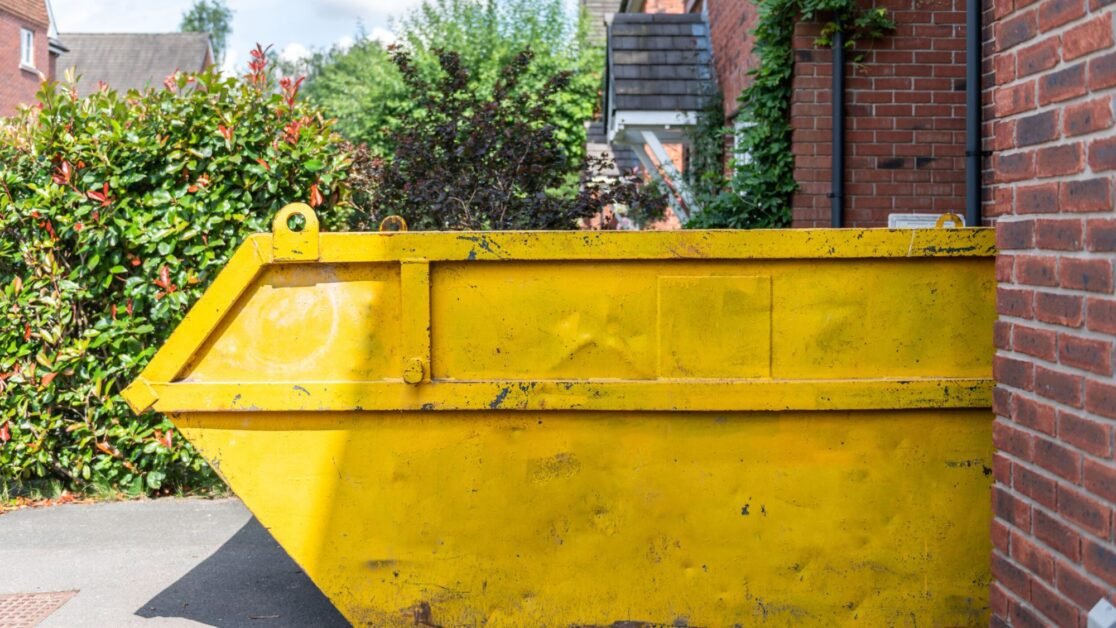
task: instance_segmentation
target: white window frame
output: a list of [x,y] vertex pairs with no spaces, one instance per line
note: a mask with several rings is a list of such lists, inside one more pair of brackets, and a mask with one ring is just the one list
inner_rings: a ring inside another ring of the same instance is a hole
[[733,122],[733,141],[732,154],[737,163],[746,164],[750,164],[752,160],[752,155],[741,147],[739,141],[739,137],[744,130],[755,125],[755,122],[742,119],[738,114]]
[[26,28],[20,28],[20,63],[21,67],[35,69],[34,58],[34,32]]

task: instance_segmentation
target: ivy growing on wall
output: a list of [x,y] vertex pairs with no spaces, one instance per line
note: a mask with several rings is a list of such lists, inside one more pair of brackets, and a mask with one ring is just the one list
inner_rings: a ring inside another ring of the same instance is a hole
[[758,0],[759,18],[754,34],[753,50],[760,63],[752,72],[753,82],[740,94],[738,119],[747,122],[736,133],[736,153],[749,156],[733,163],[726,191],[713,195],[706,194],[698,203],[702,208],[687,226],[703,228],[756,228],[789,226],[791,220],[790,199],[797,186],[794,177],[794,159],[791,149],[790,111],[794,62],[793,41],[795,25],[801,21],[826,20],[815,44],[819,46],[830,46],[832,36],[841,28],[847,34],[845,48],[853,49],[860,40],[881,38],[894,28],[894,22],[885,8],[860,9],[855,0]]
[[726,141],[732,136],[725,124],[722,93],[718,90],[706,95],[702,109],[698,111],[694,125],[686,128],[689,151],[688,163],[683,175],[697,211],[687,226],[699,226],[696,222],[714,213],[714,206],[720,203],[739,203],[739,197],[728,190],[728,182],[726,178],[725,157]]

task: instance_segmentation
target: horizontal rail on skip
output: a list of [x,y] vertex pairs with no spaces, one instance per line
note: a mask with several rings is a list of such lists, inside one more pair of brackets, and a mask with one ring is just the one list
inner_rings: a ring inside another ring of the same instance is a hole
[[[409,259],[435,262],[454,261],[543,261],[717,259],[838,259],[939,257],[990,257],[995,255],[994,230],[986,228],[960,229],[818,229],[733,231],[725,230],[695,230],[664,232],[569,231],[563,232],[454,232],[320,233],[317,261],[327,263],[385,262]],[[251,236],[268,241],[258,243],[261,250],[271,251],[270,233]]]
[[[973,379],[786,381],[759,380],[649,381],[574,382],[532,381],[484,382],[430,381],[428,317],[409,319],[403,367],[417,388],[396,381],[307,383],[298,390],[287,384],[227,384],[176,383],[204,344],[268,267],[296,264],[382,263],[401,265],[408,280],[403,299],[418,311],[429,309],[430,268],[438,264],[505,261],[540,262],[607,262],[692,260],[799,260],[812,262],[836,259],[981,258],[990,262],[995,253],[994,230],[985,228],[947,229],[915,229],[695,230],[664,232],[590,232],[586,231],[331,233],[310,232],[292,235],[281,227],[278,232],[250,235],[136,380],[122,394],[136,412],[153,407],[164,412],[237,410],[250,407],[268,410],[329,409],[343,410],[474,409],[734,410],[853,409],[924,407],[990,407],[991,380]],[[490,406],[505,387],[509,390],[503,402]]]
[[436,381],[414,386],[397,381],[353,382],[216,383],[189,382],[144,384],[150,388],[156,410],[167,412],[196,412],[389,411],[441,411],[462,410],[497,411],[519,410],[530,411],[814,411],[968,408],[990,408],[994,381],[986,378],[911,378],[903,379],[777,380],[555,381]]

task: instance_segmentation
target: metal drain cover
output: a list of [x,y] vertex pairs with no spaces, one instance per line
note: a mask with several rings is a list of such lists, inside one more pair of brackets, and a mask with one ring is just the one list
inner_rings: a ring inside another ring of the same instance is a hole
[[78,591],[65,591],[61,592],[24,593],[0,595],[0,628],[32,628],[36,626],[75,595]]

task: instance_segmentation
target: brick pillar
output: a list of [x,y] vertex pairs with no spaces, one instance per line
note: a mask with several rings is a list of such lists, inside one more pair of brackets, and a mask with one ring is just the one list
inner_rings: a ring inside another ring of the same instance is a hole
[[1116,506],[1116,470],[1113,437],[1116,426],[1116,382],[1113,378],[1116,337],[1116,301],[1114,297],[1116,141],[1113,102],[1116,95],[1116,50],[1113,0],[992,0],[990,38],[993,114],[990,143],[994,152],[988,185],[1000,254],[997,265],[999,319],[995,330],[995,471],[991,603],[994,625],[1085,626],[1085,614],[1101,597],[1116,601],[1116,548],[1113,510]]

